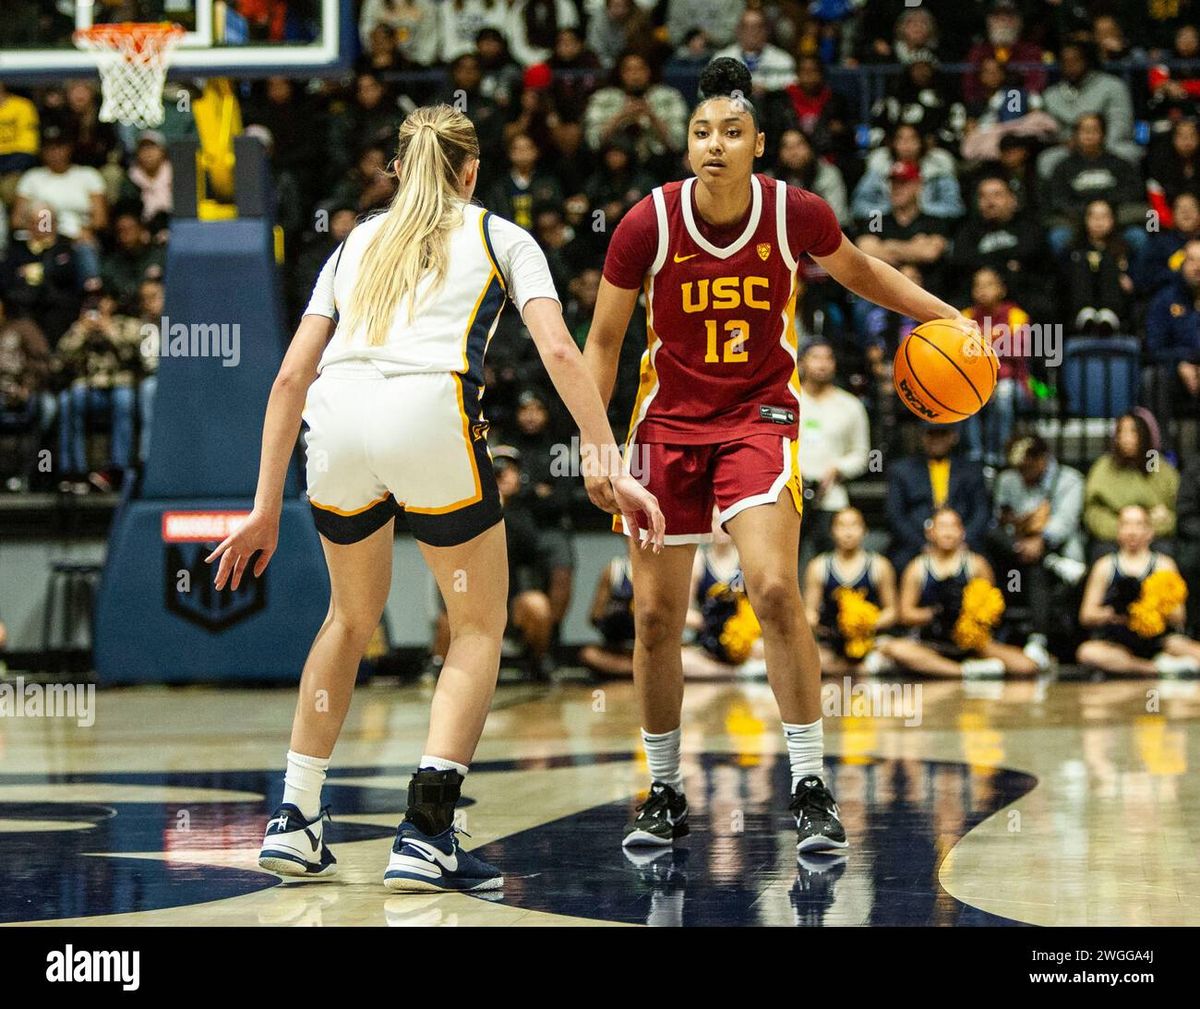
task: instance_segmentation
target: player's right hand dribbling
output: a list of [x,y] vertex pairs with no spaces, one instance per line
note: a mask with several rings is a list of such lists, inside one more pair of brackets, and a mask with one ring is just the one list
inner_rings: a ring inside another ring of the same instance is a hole
[[[656,497],[630,475],[623,474],[608,481],[616,508],[622,515],[625,525],[635,540],[639,541],[642,549],[650,546],[655,554],[660,553],[664,544],[665,520]],[[643,527],[648,531],[644,539],[641,534]]]

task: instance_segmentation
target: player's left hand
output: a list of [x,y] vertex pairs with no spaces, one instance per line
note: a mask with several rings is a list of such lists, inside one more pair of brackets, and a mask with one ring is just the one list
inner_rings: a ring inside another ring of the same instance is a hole
[[[665,520],[656,497],[629,474],[613,477],[611,482],[614,499],[622,514],[624,522],[636,542],[640,542],[643,550],[649,545],[655,554],[660,553],[664,544]],[[643,518],[649,518],[647,536],[642,539]]]
[[256,552],[259,556],[253,567],[254,577],[261,577],[277,547],[278,537],[279,517],[256,507],[234,533],[230,534],[204,561],[210,564],[220,558],[214,584],[217,590],[222,590],[232,575],[232,588],[235,592],[239,587],[245,568]]

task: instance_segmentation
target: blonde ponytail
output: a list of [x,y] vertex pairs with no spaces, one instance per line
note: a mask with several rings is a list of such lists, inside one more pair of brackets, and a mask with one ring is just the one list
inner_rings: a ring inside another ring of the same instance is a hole
[[409,324],[417,310],[416,288],[427,271],[433,270],[433,282],[424,294],[428,298],[443,285],[449,268],[449,232],[461,222],[463,199],[459,192],[460,176],[469,158],[479,157],[479,145],[473,124],[462,112],[446,104],[420,107],[407,116],[400,129],[397,159],[399,187],[382,224],[364,250],[360,270],[343,321],[351,337],[360,326],[366,329],[368,346],[384,345],[398,306],[407,300]]

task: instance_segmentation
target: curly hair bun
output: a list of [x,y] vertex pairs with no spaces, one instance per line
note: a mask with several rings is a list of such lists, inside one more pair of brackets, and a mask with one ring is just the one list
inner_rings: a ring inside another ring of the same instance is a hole
[[698,99],[702,100],[714,97],[727,97],[736,93],[749,98],[751,93],[752,81],[751,73],[744,63],[732,57],[718,57],[710,62],[702,72],[698,89]]

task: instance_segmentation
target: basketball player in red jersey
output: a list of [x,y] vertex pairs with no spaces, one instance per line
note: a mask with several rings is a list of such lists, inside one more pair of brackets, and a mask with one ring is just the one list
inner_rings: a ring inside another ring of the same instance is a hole
[[[768,677],[780,709],[792,773],[790,810],[796,818],[799,852],[844,848],[848,844],[833,796],[824,781],[819,652],[803,612],[797,561],[803,488],[797,462],[799,400],[794,323],[798,261],[808,254],[841,284],[870,301],[922,321],[951,318],[976,331],[959,312],[844,238],[830,206],[813,194],[752,171],[764,148],[747,68],[738,60],[720,57],[706,67],[689,125],[688,155],[694,177],[660,186],[627,213],[612,235],[584,357],[604,398],[611,397],[622,340],[639,294],[646,298],[648,341],[624,461],[657,498],[666,518],[666,546],[658,556],[631,550],[635,621],[634,678],[642,714],[642,734],[653,784],[623,843],[668,846],[689,831],[680,768],[680,727],[683,682],[680,652],[695,545],[708,537],[714,504],[741,557],[746,589],[762,630]],[[591,501],[615,515],[620,511],[603,481],[587,479]],[[613,528],[629,534],[618,516]]]

